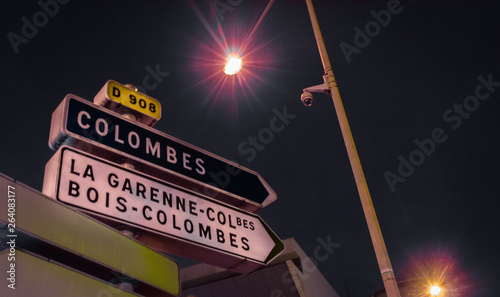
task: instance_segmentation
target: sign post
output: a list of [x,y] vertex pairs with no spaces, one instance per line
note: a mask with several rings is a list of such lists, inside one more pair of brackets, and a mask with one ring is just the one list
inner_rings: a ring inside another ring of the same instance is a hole
[[67,95],[53,113],[48,146],[57,151],[46,165],[43,192],[56,200],[79,210],[160,251],[181,256],[241,273],[247,274],[267,264],[284,250],[284,244],[259,216],[254,213],[276,200],[276,194],[258,173],[152,128],[161,115],[161,106],[157,100],[140,93],[131,85],[125,85],[109,80],[94,98],[95,105],[73,94]]

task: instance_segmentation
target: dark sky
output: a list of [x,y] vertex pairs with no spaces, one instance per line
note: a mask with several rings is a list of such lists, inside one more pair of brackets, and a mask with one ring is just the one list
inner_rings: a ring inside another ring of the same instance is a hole
[[[366,297],[383,286],[338,122],[331,98],[317,93],[312,107],[304,107],[299,99],[303,88],[322,83],[323,70],[304,1],[277,0],[257,32],[244,49],[247,63],[241,73],[221,83],[224,52],[221,31],[228,47],[240,48],[267,5],[266,1],[216,1],[220,13],[211,12],[209,1],[107,1],[74,1],[49,7],[51,16],[44,19],[41,6],[35,1],[8,1],[1,10],[2,45],[0,129],[0,172],[41,191],[45,164],[53,154],[47,144],[52,113],[67,93],[72,93],[91,101],[108,79],[145,88],[144,79],[152,71],[159,72],[156,85],[147,88],[146,93],[162,102],[163,116],[154,128],[259,172],[278,194],[278,200],[258,213],[281,239],[294,237],[312,259],[321,241],[339,244],[326,259],[316,261],[321,272],[342,297]],[[442,263],[433,258],[436,254],[456,267],[449,279],[460,279],[454,286],[462,296],[500,296],[500,223],[497,214],[500,210],[500,140],[500,58],[500,6],[497,1],[393,1],[344,1],[314,1],[318,17],[391,260],[398,280],[417,275],[418,263]],[[283,130],[269,135],[270,122],[279,112],[288,114]],[[248,138],[265,137],[253,150]],[[30,31],[24,18],[32,23],[35,16],[38,27]],[[366,29],[371,30],[369,37],[360,37]],[[387,180],[388,174],[393,179],[392,189]],[[417,165],[403,165],[411,159]]]

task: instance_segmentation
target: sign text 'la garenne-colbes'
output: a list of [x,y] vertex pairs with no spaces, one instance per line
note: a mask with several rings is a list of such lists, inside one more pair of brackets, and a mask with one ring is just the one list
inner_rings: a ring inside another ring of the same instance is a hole
[[[99,213],[146,228],[191,241],[200,243],[263,262],[274,245],[265,228],[256,215],[240,211],[216,202],[191,194],[159,181],[151,184],[151,178],[85,154],[66,147],[62,147],[59,180],[59,188],[57,199],[66,203],[91,211],[99,208]],[[263,253],[258,252],[261,248]]]

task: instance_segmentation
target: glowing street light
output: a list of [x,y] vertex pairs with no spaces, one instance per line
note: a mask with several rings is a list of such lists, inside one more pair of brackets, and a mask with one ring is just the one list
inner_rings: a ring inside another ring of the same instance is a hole
[[442,289],[437,285],[433,285],[432,287],[431,285],[430,291],[429,291],[432,296],[437,296],[441,293]]
[[242,67],[242,59],[236,56],[230,56],[228,59],[224,69],[224,73],[228,75],[233,75],[237,73]]

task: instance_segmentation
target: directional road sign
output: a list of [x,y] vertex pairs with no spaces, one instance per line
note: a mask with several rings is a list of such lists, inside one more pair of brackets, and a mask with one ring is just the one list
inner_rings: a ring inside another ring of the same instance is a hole
[[[233,207],[174,186],[155,178],[125,168],[63,145],[47,164],[43,192],[47,195],[67,204],[78,208],[87,213],[113,221],[129,225],[167,237],[178,245],[197,246],[195,250],[186,249],[187,253],[181,252],[182,257],[196,258],[208,251],[215,255],[222,254],[224,260],[229,254],[239,260],[250,261],[257,265],[252,265],[252,270],[266,264],[283,250],[283,244],[279,239],[257,215]],[[225,263],[219,263],[216,256],[209,259],[201,258],[203,262],[209,261],[215,265],[227,268]],[[247,272],[248,267],[243,270]]]
[[138,170],[163,179],[246,210],[254,212],[276,200],[276,194],[259,174],[213,154],[142,124],[132,122],[116,113],[95,105],[70,93],[53,113],[49,142],[49,146],[54,150],[65,144],[76,147],[114,162],[124,158],[139,163]]
[[[9,252],[15,254],[20,249],[27,250],[34,254],[69,267],[107,282],[112,279],[118,280],[123,279],[135,286],[134,291],[141,295],[148,296],[171,296],[180,294],[179,268],[176,262],[107,226],[63,204],[0,174],[0,192],[5,194],[0,196],[0,203],[6,206],[0,214],[0,231],[7,231],[5,238],[12,241]],[[25,267],[17,264],[13,261],[17,272],[24,274]],[[20,286],[29,286],[30,283],[19,283]],[[7,289],[1,288],[2,293]],[[105,291],[102,296],[107,296]]]

